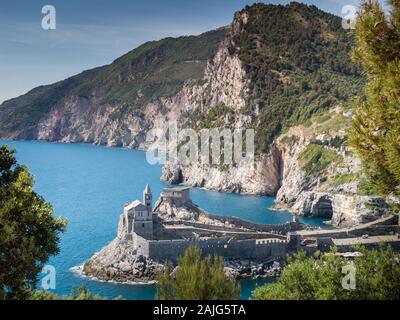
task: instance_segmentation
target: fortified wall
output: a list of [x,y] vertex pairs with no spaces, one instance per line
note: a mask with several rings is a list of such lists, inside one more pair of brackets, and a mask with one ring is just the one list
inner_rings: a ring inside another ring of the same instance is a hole
[[209,255],[218,255],[230,260],[242,259],[255,260],[284,259],[288,252],[288,242],[275,239],[257,239],[237,240],[228,238],[210,239],[203,239],[171,240],[149,241],[142,238],[138,243],[138,254],[149,258],[155,261],[162,262],[168,260],[175,263],[178,257],[182,255],[190,246],[195,245],[201,248],[202,254],[205,257]]

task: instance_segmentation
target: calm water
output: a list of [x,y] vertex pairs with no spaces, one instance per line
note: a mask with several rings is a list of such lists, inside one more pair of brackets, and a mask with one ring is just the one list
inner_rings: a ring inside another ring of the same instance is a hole
[[[77,144],[72,145],[40,142],[16,142],[0,141],[0,144],[8,144],[17,148],[17,158],[20,163],[27,165],[36,179],[35,190],[54,206],[55,213],[68,218],[68,227],[61,240],[61,251],[59,255],[51,259],[50,264],[55,266],[57,271],[57,294],[69,294],[71,289],[84,285],[93,292],[104,297],[113,298],[120,295],[127,299],[153,299],[155,292],[154,286],[146,285],[124,285],[94,281],[80,276],[69,269],[80,265],[115,238],[118,221],[124,203],[142,198],[142,191],[146,183],[150,184],[155,200],[165,185],[159,181],[162,167],[149,165],[146,161],[144,152]],[[275,224],[284,223],[291,220],[292,216],[286,212],[275,212],[270,209],[275,201],[273,197],[244,196],[218,193],[199,189],[191,189],[191,195],[194,202],[211,213],[235,216],[254,222]],[[256,285],[262,285],[265,281],[242,281],[242,297],[247,300]],[[303,219],[304,222],[317,226],[322,226],[324,221],[316,219]]]

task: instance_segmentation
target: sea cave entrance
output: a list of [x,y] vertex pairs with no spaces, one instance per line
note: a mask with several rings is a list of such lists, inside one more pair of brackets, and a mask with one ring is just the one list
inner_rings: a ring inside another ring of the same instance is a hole
[[322,198],[318,201],[314,210],[315,214],[314,216],[317,217],[329,219],[332,219],[333,215],[333,211],[332,200],[327,197],[320,197]]

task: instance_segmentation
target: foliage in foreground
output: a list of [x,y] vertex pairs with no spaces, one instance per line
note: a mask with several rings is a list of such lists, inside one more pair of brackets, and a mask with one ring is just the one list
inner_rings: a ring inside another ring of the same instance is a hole
[[33,191],[34,180],[25,166],[18,165],[14,154],[16,150],[10,150],[8,146],[1,146],[0,151],[0,299],[23,299],[28,297],[30,292],[35,286],[38,275],[49,258],[59,252],[59,234],[64,231],[66,222],[59,217],[53,217],[53,210],[51,205]]
[[188,248],[184,255],[178,259],[178,266],[175,277],[171,276],[172,268],[168,263],[165,264],[164,271],[157,276],[157,298],[163,300],[235,300],[240,299],[240,287],[234,280],[227,278],[224,272],[223,261],[221,257],[213,257],[209,256],[205,259],[201,259],[201,248],[194,246]]
[[368,76],[369,82],[365,89],[366,99],[358,101],[356,108],[356,115],[351,136],[351,142],[363,160],[363,165],[369,181],[369,192],[386,195],[392,193],[400,195],[400,1],[396,0],[388,1],[391,7],[390,16],[387,18],[379,3],[370,0],[363,3],[356,25],[356,46],[354,53],[355,60],[360,62]]
[[99,295],[95,295],[90,292],[87,288],[82,286],[83,287],[77,288],[76,288],[72,291],[71,295],[65,296],[59,296],[56,294],[52,292],[42,290],[40,291],[34,291],[31,295],[29,299],[32,300],[103,300]]
[[295,256],[288,259],[288,263],[281,276],[276,283],[257,288],[253,293],[253,299],[260,300],[383,300],[400,299],[400,255],[394,253],[391,247],[381,247],[380,249],[369,250],[360,247],[356,249],[363,254],[362,256],[356,257],[354,261],[355,271],[355,290],[349,290],[343,289],[342,282],[345,275],[342,272],[342,267],[348,265],[349,261],[337,256],[335,250],[329,253],[319,254],[313,257],[309,257],[303,252],[297,253]]

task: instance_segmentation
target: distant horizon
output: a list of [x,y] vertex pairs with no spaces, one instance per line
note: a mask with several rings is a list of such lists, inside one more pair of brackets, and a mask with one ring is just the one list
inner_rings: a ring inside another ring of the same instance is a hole
[[[51,1],[56,9],[57,30],[42,30],[41,25],[43,3],[38,0],[33,0],[28,3],[21,4],[22,0],[0,5],[0,42],[2,46],[0,53],[0,73],[8,76],[0,78],[0,104],[25,94],[36,87],[49,85],[64,80],[87,70],[108,65],[121,56],[150,41],[157,41],[168,37],[193,36],[230,25],[235,12],[257,2],[253,0],[222,0],[217,3],[207,0],[197,3],[189,4],[181,0],[172,0],[168,1],[154,0],[144,4],[137,1],[128,2],[118,0],[111,4],[104,0],[97,0],[95,6],[91,0],[82,4],[76,0],[72,0],[67,3],[57,0]],[[339,16],[344,5],[359,5],[357,0],[328,0],[323,3],[313,0],[298,1],[299,2],[316,6],[320,9]],[[294,1],[274,0],[262,2],[264,3],[285,5]],[[165,11],[173,7],[166,19]]]

